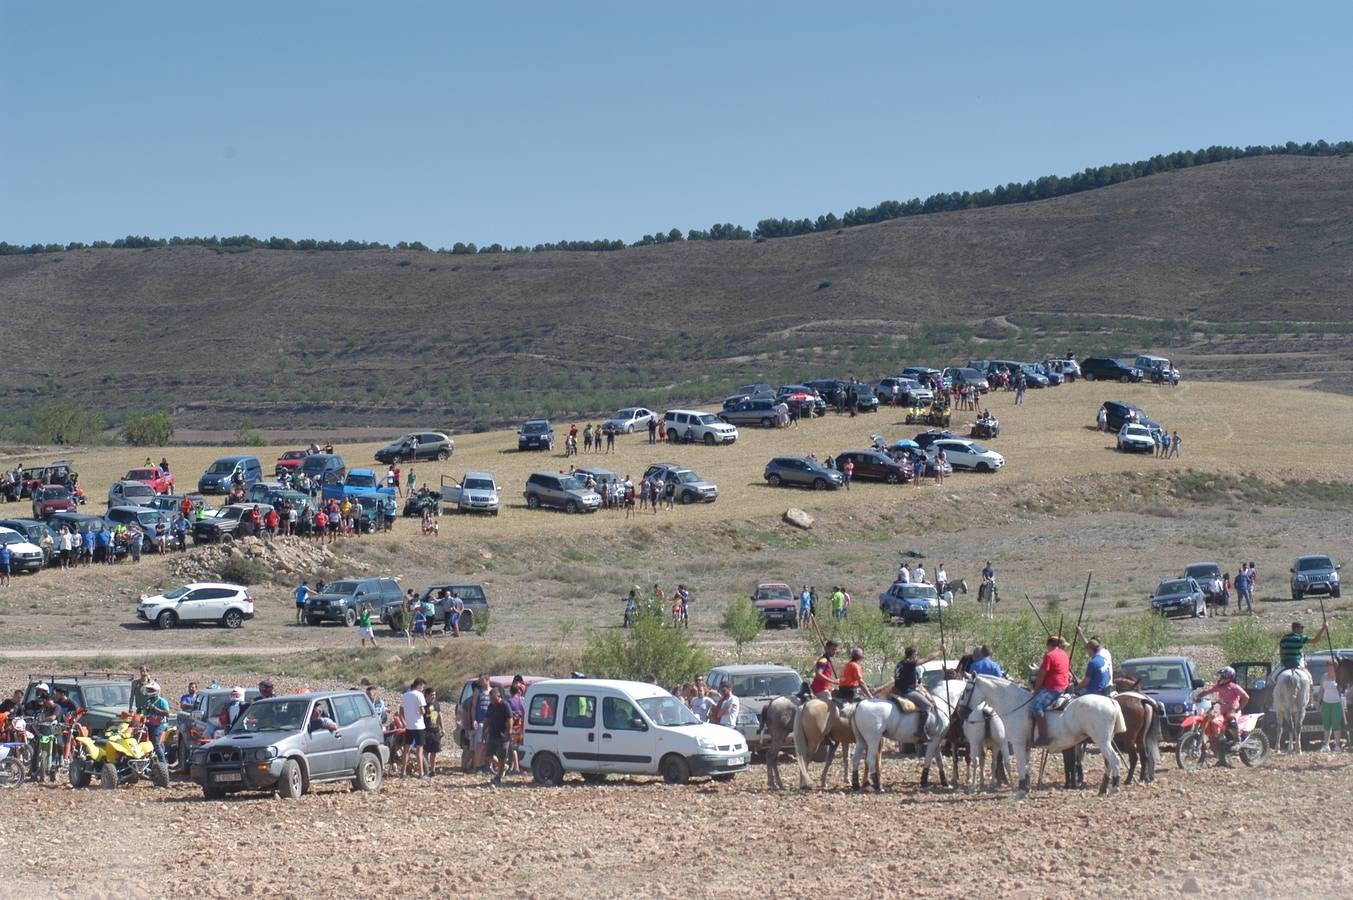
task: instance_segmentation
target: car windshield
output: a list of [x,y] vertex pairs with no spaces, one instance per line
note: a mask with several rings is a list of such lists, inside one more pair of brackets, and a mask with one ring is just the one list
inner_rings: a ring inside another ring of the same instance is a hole
[[123,490],[124,496],[155,496],[154,491],[149,486],[142,483],[129,483],[124,485]]
[[357,487],[374,487],[376,482],[375,476],[370,473],[350,473],[347,479],[348,486]]
[[613,418],[623,420],[629,419],[635,416],[638,410],[631,408],[619,410]]
[[544,422],[526,422],[522,429],[523,434],[541,434],[547,432],[548,424]]
[[48,500],[65,499],[69,499],[70,495],[68,488],[57,486],[55,487],[48,487],[42,490],[41,495],[41,499]]
[[825,472],[826,470],[822,464],[815,460],[804,459],[801,462],[806,469],[817,472]]
[[304,700],[265,700],[252,703],[245,713],[238,718],[230,731],[231,735],[252,733],[299,730],[306,714],[309,703]]
[[1327,570],[1335,568],[1332,561],[1329,557],[1309,557],[1299,560],[1297,567],[1298,571],[1312,571]]
[[1163,581],[1157,588],[1157,595],[1163,595],[1185,593],[1191,590],[1190,583],[1186,580],[1179,579]]
[[10,545],[27,542],[27,538],[23,535],[16,531],[10,530],[0,530],[0,544],[5,545]]
[[165,599],[174,600],[186,595],[190,590],[187,586],[182,586],[169,591],[162,595]]
[[1136,424],[1125,426],[1124,434],[1131,436],[1149,436],[1150,434],[1149,430],[1144,426]]
[[924,600],[937,599],[938,593],[936,587],[929,585],[908,584],[900,586],[902,595],[908,599]]
[[741,697],[788,696],[794,694],[800,689],[802,682],[796,673],[773,673],[769,674],[735,675],[730,678],[733,695]]
[[131,683],[123,684],[107,683],[105,684],[90,684],[82,685],[84,703],[85,707],[119,707],[126,708],[131,696]]
[[494,488],[494,484],[491,480],[482,478],[466,478],[463,483],[464,489],[473,490],[492,491]]
[[962,449],[975,454],[982,454],[988,452],[985,447],[977,443],[971,443],[967,445],[967,447]]
[[1176,663],[1136,664],[1128,663],[1120,666],[1120,673],[1141,678],[1141,690],[1178,690],[1187,689],[1191,687],[1184,665]]
[[352,581],[339,581],[331,584],[325,587],[324,593],[346,595],[354,594],[358,588],[358,582]]
[[764,586],[759,588],[756,593],[756,599],[761,600],[773,599],[784,600],[793,599],[793,594],[787,586],[774,586],[772,587]]
[[212,475],[217,475],[228,474],[234,471],[236,464],[230,460],[218,460],[207,470],[207,474]]
[[712,426],[722,424],[722,420],[719,419],[718,416],[711,414],[704,414],[699,417],[699,422],[703,425]]
[[560,482],[562,489],[567,490],[585,490],[585,484],[577,478],[572,476],[563,477]]
[[667,726],[685,726],[702,724],[700,719],[693,714],[689,708],[672,696],[662,696],[640,699],[636,702],[644,713],[658,725]]
[[1215,577],[1220,577],[1220,569],[1214,564],[1199,564],[1186,567],[1186,575],[1197,580],[1211,580]]

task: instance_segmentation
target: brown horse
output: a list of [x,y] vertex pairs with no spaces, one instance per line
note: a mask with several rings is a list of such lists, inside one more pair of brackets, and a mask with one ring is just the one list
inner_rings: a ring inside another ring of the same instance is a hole
[[1159,762],[1159,744],[1163,737],[1162,715],[1151,698],[1136,691],[1141,679],[1120,676],[1114,679],[1114,688],[1119,692],[1114,699],[1119,704],[1127,729],[1115,738],[1115,746],[1127,753],[1128,761],[1126,783],[1131,784],[1139,759],[1141,764],[1140,782],[1146,784],[1154,782],[1156,766]]
[[[821,779],[820,789],[825,789],[833,758],[839,746],[854,744],[854,738],[850,717],[854,710],[854,703],[829,702],[814,698],[809,700],[800,707],[795,718],[793,733],[795,756],[800,778],[800,788],[804,790],[809,788],[807,763],[816,757],[818,751],[824,742],[829,742],[829,751]],[[849,750],[842,750],[843,778],[849,780]]]

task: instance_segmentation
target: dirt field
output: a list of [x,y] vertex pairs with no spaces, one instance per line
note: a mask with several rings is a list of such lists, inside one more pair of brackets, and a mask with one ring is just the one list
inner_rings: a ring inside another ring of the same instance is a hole
[[[449,464],[416,466],[423,483],[471,469],[494,472],[510,504],[497,519],[446,516],[439,536],[425,538],[402,520],[393,535],[341,540],[333,566],[397,576],[414,588],[447,576],[485,582],[495,611],[487,634],[410,652],[390,641],[347,666],[399,671],[425,663],[451,675],[472,673],[493,650],[567,660],[593,629],[618,625],[621,593],[632,583],[693,586],[693,635],[722,659],[733,649],[717,628],[719,613],[761,577],[848,587],[867,614],[905,551],[972,579],[986,557],[994,560],[1008,596],[1029,592],[1040,609],[1075,612],[1087,569],[1096,573],[1086,620],[1096,623],[1139,610],[1156,582],[1190,561],[1255,559],[1261,574],[1259,605],[1265,627],[1320,614],[1314,604],[1286,601],[1286,570],[1295,553],[1325,550],[1343,560],[1353,523],[1347,491],[1352,479],[1353,400],[1280,384],[1185,384],[1175,390],[1079,384],[1030,394],[1022,408],[1006,393],[992,399],[1004,433],[991,443],[1008,461],[995,475],[956,474],[940,486],[857,485],[849,492],[816,493],[764,487],[760,469],[775,453],[830,453],[867,444],[872,431],[893,439],[914,434],[894,413],[810,422],[788,431],[745,430],[732,448],[651,448],[640,435],[621,439],[618,454],[577,460],[638,477],[651,461],[687,462],[721,487],[718,503],[637,517],[529,512],[519,490],[530,471],[564,467],[562,455],[517,454],[510,432],[459,436]],[[376,798],[330,788],[290,805],[266,798],[204,803],[191,785],[98,792],[28,786],[3,798],[14,813],[0,818],[0,840],[23,875],[6,885],[31,896],[141,896],[166,893],[369,896],[394,890],[409,896],[507,892],[517,896],[726,895],[769,880],[782,895],[924,893],[1037,897],[1097,893],[1119,896],[1344,896],[1353,864],[1311,852],[1317,821],[1353,800],[1347,758],[1311,754],[1254,769],[1183,774],[1166,762],[1161,781],[1102,802],[1089,791],[1044,790],[1025,803],[917,792],[914,762],[885,761],[885,795],[767,793],[759,765],[733,783],[670,788],[651,782],[493,789],[449,772],[425,786],[391,781]],[[148,558],[141,563],[17,577],[0,595],[0,679],[20,685],[28,672],[155,661],[157,677],[176,695],[188,678],[243,684],[272,673],[283,690],[327,686],[313,663],[357,642],[350,629],[296,627],[285,583],[258,586],[259,615],[236,633],[208,627],[159,632],[133,621],[136,596],[174,584],[173,561]],[[1089,425],[1101,400],[1135,401],[1186,438],[1180,461],[1122,456]],[[0,459],[0,466],[72,457],[96,509],[113,478],[146,457],[132,449],[100,448],[65,452],[27,449]],[[1226,619],[1175,622],[1176,645],[1210,668],[1221,660],[1214,638]],[[800,662],[810,650],[802,633],[770,633],[750,647],[752,658]],[[187,485],[225,448],[170,449],[173,471]],[[1283,421],[1323,423],[1291,441],[1261,411],[1279,410]],[[779,521],[787,506],[804,507],[818,521],[805,533]],[[338,447],[351,466],[369,465],[372,444]],[[266,469],[283,447],[259,448]],[[1340,619],[1346,600],[1326,605]],[[26,512],[0,506],[0,518]]]

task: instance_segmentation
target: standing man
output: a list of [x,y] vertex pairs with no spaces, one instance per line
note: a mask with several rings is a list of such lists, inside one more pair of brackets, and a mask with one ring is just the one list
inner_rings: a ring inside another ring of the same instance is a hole
[[142,710],[148,736],[153,745],[156,758],[162,763],[167,762],[163,740],[167,719],[171,712],[168,701],[161,695],[158,683],[154,681],[148,681],[142,688],[146,703]]
[[847,458],[841,469],[843,477],[843,482],[846,489],[850,490],[850,485],[855,468],[852,460]]
[[834,588],[831,598],[833,617],[839,619],[846,619],[845,606],[845,594],[839,585]]
[[799,617],[801,623],[805,623],[811,618],[811,594],[806,583],[802,588],[799,598],[800,608]]
[[1241,613],[1243,605],[1245,613],[1253,614],[1252,601],[1252,583],[1249,575],[1249,571],[1245,564],[1241,563],[1233,583],[1237,594],[1237,614]]
[[187,692],[180,697],[180,711],[190,712],[195,705],[198,686],[196,682],[189,682],[187,686]]
[[510,727],[510,709],[504,701],[499,688],[493,688],[488,692],[489,706],[486,712],[483,725],[485,736],[485,753],[493,772],[492,784],[500,786],[507,762],[507,745]]
[[308,586],[308,580],[303,580],[300,586],[295,589],[294,593],[296,613],[296,624],[304,624],[305,618],[305,610],[310,590]]
[[731,680],[725,680],[720,686],[720,698],[710,716],[710,721],[729,728],[736,729],[740,710],[740,700],[731,692]]
[[146,665],[142,664],[139,668],[137,678],[133,680],[131,693],[129,699],[128,711],[135,713],[142,713],[147,705],[147,686],[153,683]]
[[1035,736],[1033,747],[1047,747],[1050,741],[1047,733],[1046,710],[1068,687],[1070,679],[1070,665],[1068,656],[1061,646],[1060,635],[1050,635],[1046,642],[1047,649],[1040,666],[1034,688],[1034,697],[1032,703],[1032,713]]
[[691,710],[702,722],[708,721],[715,706],[715,701],[709,695],[708,688],[702,677],[697,677],[693,690],[693,694],[689,705]]
[[405,723],[405,751],[401,766],[401,777],[407,776],[411,757],[417,760],[415,777],[421,779],[425,777],[424,773],[423,738],[426,721],[427,702],[424,694],[425,680],[419,676],[411,685],[410,689],[403,694],[401,701],[401,709]]

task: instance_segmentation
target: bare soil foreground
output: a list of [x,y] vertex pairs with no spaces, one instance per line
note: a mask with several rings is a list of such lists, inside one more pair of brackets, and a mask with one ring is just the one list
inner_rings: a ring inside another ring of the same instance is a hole
[[[1039,791],[1022,804],[996,796],[917,792],[915,762],[885,761],[885,794],[766,792],[758,771],[727,784],[699,783],[680,789],[647,780],[541,789],[521,783],[492,789],[479,777],[440,775],[430,783],[392,780],[376,796],[327,787],[298,803],[255,798],[210,803],[188,786],[76,792],[64,786],[7,795],[0,840],[17,876],[8,876],[5,893],[15,897],[312,896],[720,897],[744,896],[1149,897],[1347,897],[1353,868],[1346,854],[1312,849],[1325,819],[1343,816],[1353,799],[1348,757],[1309,755],[1275,760],[1262,768],[1184,773],[1167,764],[1158,783],[1104,801],[1087,792]],[[1326,837],[1344,833],[1336,823]]]

